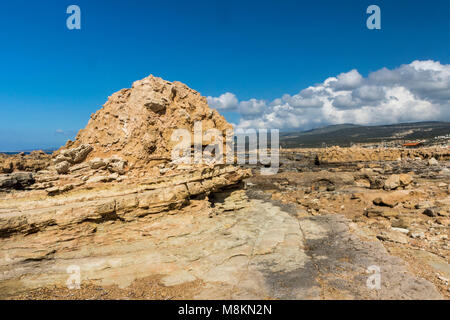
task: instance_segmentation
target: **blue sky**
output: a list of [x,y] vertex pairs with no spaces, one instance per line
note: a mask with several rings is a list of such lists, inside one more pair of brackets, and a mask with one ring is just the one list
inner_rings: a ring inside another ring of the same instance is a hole
[[[285,93],[294,98],[301,90],[355,69],[366,81],[371,73],[384,68],[404,74],[400,67],[416,61],[439,61],[445,68],[450,62],[450,1],[367,1],[363,0],[325,1],[183,1],[55,0],[29,1],[18,0],[13,2],[3,2],[0,11],[0,36],[1,40],[0,61],[0,151],[36,148],[58,147],[86,124],[90,115],[100,108],[114,91],[131,86],[132,82],[152,74],[171,81],[178,80],[207,96],[218,97],[227,92],[233,94],[239,102],[256,100],[265,101],[267,108],[274,108]],[[79,5],[82,13],[82,30],[68,30],[66,26],[66,8],[72,4]],[[371,3],[381,7],[382,30],[367,30],[366,25],[366,9]],[[339,119],[311,121],[304,125],[291,122],[288,126],[304,129],[312,126],[343,121],[347,113],[342,113]],[[218,110],[230,121],[238,124],[242,116],[238,106]],[[254,119],[270,118],[270,112],[262,111],[258,114],[245,116],[250,125]],[[350,119],[364,123],[369,115],[348,114]],[[414,94],[422,92],[413,85],[405,86]],[[434,112],[427,119],[435,117],[442,119],[444,113]],[[440,110],[448,110],[446,95]],[[338,98],[335,105],[342,105],[344,98]],[[436,102],[427,96],[421,96],[422,100]],[[342,108],[348,110],[353,101]],[[399,120],[415,120],[399,116]],[[417,112],[426,107],[420,104]]]

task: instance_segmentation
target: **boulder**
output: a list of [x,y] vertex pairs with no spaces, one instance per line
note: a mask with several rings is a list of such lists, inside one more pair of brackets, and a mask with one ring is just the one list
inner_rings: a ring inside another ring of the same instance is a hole
[[22,190],[31,185],[35,183],[35,180],[32,173],[22,172],[18,172],[16,173],[6,174],[4,175],[0,175],[0,189],[13,189]]
[[405,187],[409,185],[413,182],[413,178],[408,174],[394,174],[387,178],[384,183],[384,189],[387,190],[394,190],[400,187]]
[[436,208],[426,208],[422,213],[427,216],[431,217],[435,217],[437,216],[437,212]]
[[93,158],[89,163],[91,169],[96,170],[101,169],[106,167],[107,165],[106,161],[103,160],[105,159],[97,158]]
[[61,156],[65,158],[63,159],[68,159],[67,161],[72,163],[73,164],[81,163],[81,162],[85,160],[88,155],[93,149],[93,147],[88,144],[81,144],[81,145],[75,148],[62,150],[59,156]]
[[391,175],[384,183],[384,189],[389,190],[393,190],[399,187],[401,184],[399,175]]
[[394,207],[398,204],[398,200],[393,197],[378,197],[373,200],[373,204],[374,204],[378,206],[385,206],[393,208]]
[[70,167],[70,163],[67,161],[63,161],[58,163],[55,165],[55,168],[59,175],[60,174],[67,174],[69,171]]
[[75,186],[71,184],[67,184],[67,185],[55,187],[53,187],[46,189],[48,196],[55,196],[69,191],[73,189],[74,187]]
[[413,181],[413,177],[411,175],[407,174],[400,174],[399,177],[400,182],[401,186],[406,186],[410,185]]
[[121,175],[125,173],[125,171],[126,161],[125,161],[122,159],[116,157],[112,157],[114,158],[108,159],[107,164],[107,169],[112,173],[117,173]]
[[14,169],[13,163],[10,161],[4,161],[6,162],[0,163],[0,173],[12,173]]
[[386,231],[383,231],[379,234],[377,236],[378,239],[384,241],[392,242],[397,243],[404,244],[408,243],[408,238],[403,232],[399,232],[394,230],[390,230]]
[[60,154],[56,156],[52,161],[55,165],[62,162],[71,162],[73,161],[71,157],[70,157],[66,155]]

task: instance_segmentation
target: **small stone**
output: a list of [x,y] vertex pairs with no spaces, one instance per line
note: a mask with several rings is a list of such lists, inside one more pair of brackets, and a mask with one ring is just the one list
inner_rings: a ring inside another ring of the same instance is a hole
[[433,209],[429,208],[426,209],[422,212],[423,214],[428,216],[431,217],[435,217],[436,215],[436,214]]
[[91,169],[96,170],[101,168],[105,168],[106,166],[106,162],[102,159],[98,158],[94,158],[89,162]]
[[406,217],[398,217],[400,218],[393,219],[391,223],[391,227],[398,228],[408,229],[411,225],[411,223],[413,219]]
[[438,277],[436,277],[447,285],[449,283],[449,279],[446,278],[442,276],[438,275]]
[[398,203],[399,202],[392,197],[378,197],[373,200],[373,204],[374,204],[378,206],[386,206],[391,208],[395,207]]
[[420,231],[416,231],[414,232],[410,232],[409,235],[411,238],[416,239],[424,239],[425,237],[425,236],[424,232]]
[[50,196],[55,196],[71,190],[75,187],[73,186],[75,185],[70,184],[60,187],[54,187],[46,189],[47,194]]
[[394,231],[382,231],[377,237],[379,240],[404,244],[408,243],[408,238],[402,233]]
[[60,174],[67,174],[69,171],[70,167],[70,163],[67,161],[62,161],[55,165],[55,168],[59,175]]
[[404,234],[408,234],[410,232],[409,230],[404,228],[392,227],[392,230],[400,232]]
[[428,165],[431,166],[435,166],[439,164],[439,163],[434,157],[428,160]]
[[393,190],[399,187],[401,184],[399,175],[391,175],[384,183],[384,189],[387,190]]
[[412,179],[411,175],[407,174],[400,174],[399,177],[400,182],[402,186],[406,186],[410,185],[413,181],[413,177]]
[[93,177],[86,181],[86,183],[90,184],[91,183],[104,183],[112,181],[116,179],[114,176],[110,175],[111,176],[99,176]]
[[369,209],[365,209],[363,214],[367,217],[381,217],[383,215],[383,211],[381,210],[376,209],[372,208],[367,208]]

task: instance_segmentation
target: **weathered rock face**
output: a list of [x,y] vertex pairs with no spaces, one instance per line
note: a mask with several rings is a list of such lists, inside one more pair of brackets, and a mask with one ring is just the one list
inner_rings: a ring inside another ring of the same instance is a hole
[[[237,175],[235,167],[223,165],[199,170],[193,169],[181,174],[155,179],[151,178],[137,182],[133,185],[112,185],[108,188],[97,187],[92,190],[83,189],[72,195],[68,194],[64,197],[55,199],[31,200],[22,199],[19,204],[15,199],[2,201],[0,208],[0,238],[8,237],[12,234],[21,233],[32,233],[45,231],[48,227],[65,229],[82,223],[103,222],[107,220],[115,220],[124,222],[131,221],[153,214],[178,209],[189,202],[189,198],[202,194],[209,194],[229,185],[236,184],[245,176],[245,171]],[[71,190],[75,187],[69,184],[60,188],[54,187],[48,189],[49,195],[57,195]],[[24,183],[25,176],[19,181],[17,176],[11,183]],[[0,186],[4,182],[0,180]]]
[[48,226],[63,228],[78,223],[108,220],[131,221],[147,215],[178,209],[189,202],[190,198],[200,195],[205,196],[222,188],[237,184],[251,173],[235,166],[215,163],[187,165],[170,161],[172,148],[179,141],[171,142],[172,132],[177,129],[185,129],[189,132],[194,133],[194,122],[201,120],[203,131],[214,128],[224,133],[232,127],[216,111],[209,108],[205,98],[195,91],[178,82],[171,83],[152,76],[134,83],[132,89],[125,89],[113,94],[103,108],[93,115],[86,128],[80,131],[74,142],[69,141],[66,146],[54,153],[51,165],[33,175],[29,173],[16,173],[0,175],[0,189],[29,190],[0,198],[0,237],[7,237],[11,234],[44,231]]
[[[448,284],[441,279],[449,279],[449,236],[448,162],[439,159],[439,166],[428,166],[427,161],[402,161],[359,163],[332,165],[315,165],[313,153],[292,172],[291,165],[306,157],[292,155],[290,163],[282,158],[283,168],[291,168],[270,177],[256,175],[244,183],[246,190],[220,189],[242,180],[243,172],[232,166],[222,165],[203,166],[162,163],[154,171],[130,170],[126,165],[124,174],[111,171],[122,167],[119,154],[108,157],[88,157],[80,163],[70,165],[68,173],[59,175],[50,170],[36,176],[36,186],[56,185],[42,190],[0,194],[0,297],[13,297],[22,292],[19,298],[70,299],[117,299],[142,297],[155,299],[151,294],[157,291],[153,285],[136,289],[129,283],[146,283],[146,277],[159,275],[164,288],[174,287],[182,296],[170,294],[161,298],[210,299],[428,299],[449,298]],[[380,291],[367,288],[368,266],[376,265],[383,271]],[[82,277],[81,290],[67,288],[68,266],[79,266]],[[196,293],[188,296],[178,285],[195,285]],[[120,285],[120,292],[108,285]],[[391,255],[398,255],[405,263]],[[138,176],[129,176],[136,171]]]
[[128,163],[129,168],[137,168],[150,167],[170,158],[172,149],[178,141],[171,141],[171,137],[175,129],[186,129],[193,134],[194,122],[201,121],[203,132],[213,128],[224,132],[232,127],[225,119],[214,110],[209,108],[205,97],[180,82],[169,82],[157,77],[150,76],[133,84],[131,89],[124,89],[112,95],[101,109],[92,116],[86,128],[79,132],[74,142],[69,141],[64,149],[57,152],[55,160],[59,162],[66,161],[70,163],[78,163],[78,159],[84,158],[88,160],[109,158],[115,156]]
[[16,172],[18,173],[13,173],[4,175],[0,175],[0,190],[3,189],[13,189],[22,190],[24,189],[35,182],[35,181],[32,174],[31,173],[23,172]]
[[317,156],[320,163],[335,163],[379,161],[394,161],[404,159],[430,159],[432,165],[436,165],[439,163],[435,159],[441,159],[445,160],[450,158],[450,150],[447,148],[431,148],[409,149],[388,148],[376,149],[369,149],[353,147],[349,148],[332,147],[330,148],[317,150]]
[[392,190],[396,189],[400,187],[405,187],[411,184],[413,180],[413,179],[410,175],[406,174],[399,174],[401,175],[394,174],[387,178],[384,184],[384,188],[387,190]]
[[[219,130],[225,137],[233,128],[216,111],[209,108],[206,99],[197,92],[178,82],[171,83],[160,78],[150,76],[134,83],[131,89],[124,89],[112,95],[101,109],[93,115],[85,129],[81,130],[74,141],[70,141],[51,156],[41,152],[36,152],[29,155],[4,156],[7,161],[0,156],[0,173],[9,173],[15,171],[34,171],[35,183],[26,188],[34,190],[45,190],[47,196],[55,196],[76,189],[90,188],[99,184],[136,181],[140,179],[157,179],[163,176],[172,176],[183,175],[186,170],[201,170],[211,168],[211,164],[184,165],[171,160],[173,147],[181,141],[172,141],[174,130],[183,129],[191,133],[191,147],[193,143],[194,124],[201,123],[202,133],[210,129]],[[231,184],[248,174],[248,173],[233,166],[236,177]],[[213,141],[203,140],[204,145],[214,142],[214,137]],[[5,188],[13,184],[4,182]],[[21,161],[12,162],[16,158]]]
[[11,173],[15,171],[32,172],[36,172],[43,169],[47,168],[50,164],[51,155],[47,154],[42,151],[34,151],[29,154],[24,154],[24,153],[12,155],[0,154],[0,174],[7,174]]

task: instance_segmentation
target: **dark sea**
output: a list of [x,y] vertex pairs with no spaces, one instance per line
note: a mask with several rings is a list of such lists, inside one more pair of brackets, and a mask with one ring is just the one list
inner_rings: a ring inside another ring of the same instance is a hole
[[[23,152],[25,154],[29,154],[33,151],[20,151],[6,152],[0,151],[0,154],[4,154],[11,155],[19,154]],[[52,149],[50,150],[41,150],[43,151],[47,154],[51,154],[58,149]]]

